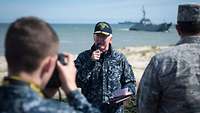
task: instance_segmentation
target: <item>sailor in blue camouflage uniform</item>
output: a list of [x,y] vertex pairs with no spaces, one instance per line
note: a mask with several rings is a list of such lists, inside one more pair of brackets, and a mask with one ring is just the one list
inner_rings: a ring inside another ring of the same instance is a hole
[[181,38],[175,47],[165,50],[160,53],[156,55],[152,58],[143,75],[138,89],[137,98],[137,109],[138,113],[200,113],[200,4],[183,4],[178,6],[177,27],[176,25],[177,31]]
[[77,76],[76,80],[78,87],[81,87],[82,91],[82,93],[86,96],[87,100],[97,107],[104,113],[124,113],[123,102],[115,104],[109,102],[113,92],[118,89],[128,88],[128,89],[134,96],[135,92],[135,78],[133,73],[132,68],[123,54],[118,52],[112,48],[111,44],[112,42],[112,31],[111,27],[108,23],[104,22],[98,22],[95,27],[94,34],[94,43],[90,50],[87,50],[79,54],[76,60],[75,59],[75,63],[78,73],[77,71]]
[[[5,40],[5,55],[8,65],[8,76],[4,78],[3,84],[0,88],[0,112],[3,113],[101,113],[90,105],[86,99],[80,92],[77,88],[75,81],[76,69],[74,64],[74,60],[72,55],[68,53],[64,54],[65,56],[65,61],[68,61],[68,65],[63,65],[59,62],[57,62],[58,42],[58,38],[56,34],[52,28],[45,22],[35,17],[24,17],[18,19],[12,23],[8,30]],[[59,77],[63,79],[61,79],[62,88],[68,98],[68,103],[64,103],[44,98],[41,90],[44,89],[50,78],[56,66],[59,71]]]

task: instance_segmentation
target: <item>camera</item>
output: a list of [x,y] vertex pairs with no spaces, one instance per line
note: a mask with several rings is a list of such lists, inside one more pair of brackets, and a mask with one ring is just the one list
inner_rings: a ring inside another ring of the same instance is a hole
[[[57,68],[57,64],[56,66],[52,76],[51,77],[48,83],[47,84],[46,88],[57,88],[61,86],[61,82],[59,78],[59,73]],[[60,64],[66,65],[67,65],[67,64],[64,59],[65,59],[65,55],[61,53],[58,54],[58,59],[56,59],[60,62],[62,63]]]

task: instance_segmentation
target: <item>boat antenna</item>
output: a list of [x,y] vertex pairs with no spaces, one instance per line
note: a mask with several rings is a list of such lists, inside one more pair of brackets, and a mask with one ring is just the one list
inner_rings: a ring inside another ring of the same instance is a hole
[[145,19],[146,13],[144,8],[144,4],[142,8],[143,15],[143,19]]

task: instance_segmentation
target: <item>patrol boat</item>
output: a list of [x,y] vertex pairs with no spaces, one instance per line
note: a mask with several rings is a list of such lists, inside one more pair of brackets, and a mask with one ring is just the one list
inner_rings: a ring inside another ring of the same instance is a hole
[[168,31],[168,30],[172,24],[173,23],[166,23],[156,24],[152,24],[151,20],[145,17],[146,15],[146,13],[143,6],[143,17],[138,24],[138,22],[137,22],[132,25],[129,29],[129,30],[142,31],[148,31],[157,32],[161,32]]

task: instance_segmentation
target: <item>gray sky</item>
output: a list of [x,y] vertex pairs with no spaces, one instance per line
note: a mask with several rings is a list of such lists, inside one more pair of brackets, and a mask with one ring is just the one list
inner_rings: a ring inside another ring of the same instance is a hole
[[167,22],[171,22],[176,23],[176,19],[178,4],[189,3],[200,3],[200,0],[0,0],[0,22],[9,22],[14,20],[22,16],[37,16],[49,22],[54,23],[95,23],[98,21],[106,21],[110,23],[115,23],[123,21],[139,21],[142,17],[142,6],[144,6],[146,11],[146,17],[150,18],[153,23]]

